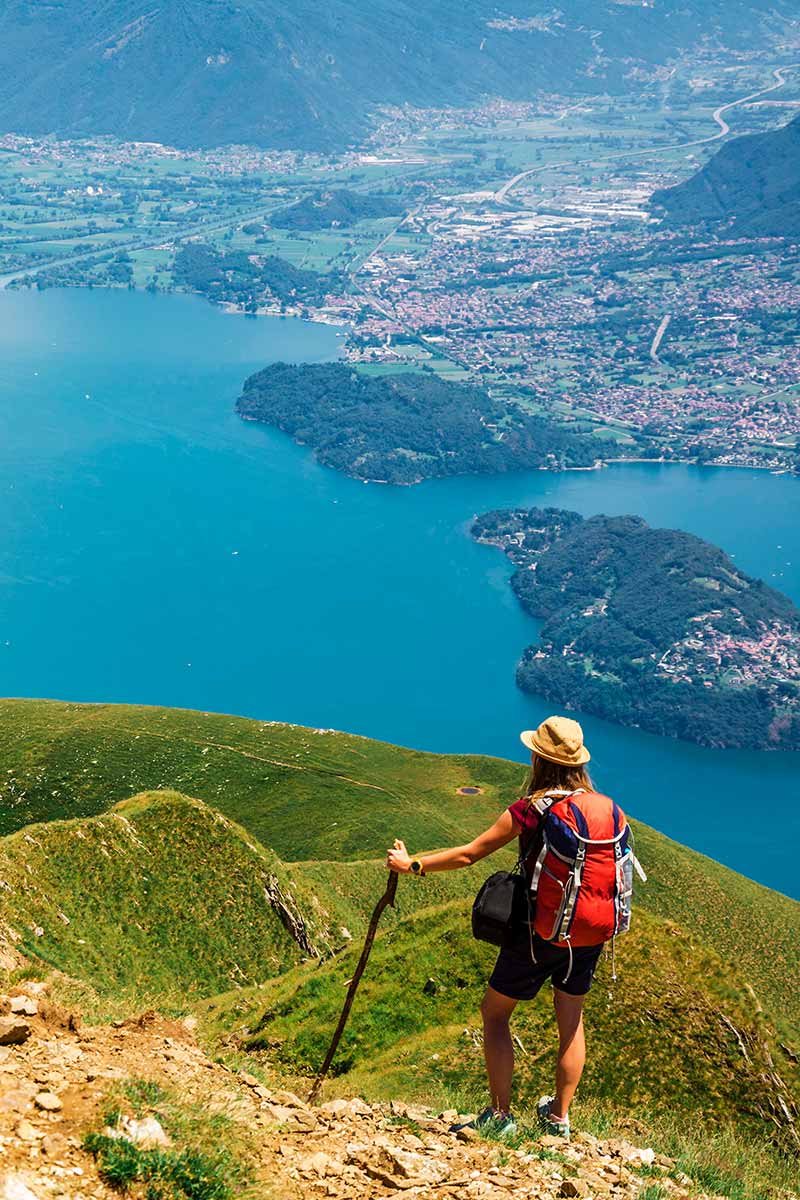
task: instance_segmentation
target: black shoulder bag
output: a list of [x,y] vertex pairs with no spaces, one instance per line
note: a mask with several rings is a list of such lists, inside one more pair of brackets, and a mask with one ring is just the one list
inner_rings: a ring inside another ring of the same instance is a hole
[[472,933],[475,938],[501,947],[509,941],[515,929],[528,918],[528,893],[524,870],[524,865],[540,833],[541,819],[527,845],[521,848],[517,862],[512,871],[502,871],[492,874],[484,883],[477,894],[472,909]]

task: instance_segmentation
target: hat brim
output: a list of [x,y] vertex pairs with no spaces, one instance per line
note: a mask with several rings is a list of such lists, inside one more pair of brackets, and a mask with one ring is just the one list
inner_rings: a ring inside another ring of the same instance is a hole
[[528,749],[547,761],[564,766],[580,766],[590,761],[591,756],[585,745],[581,746],[574,758],[559,758],[547,753],[536,743],[536,730],[527,730],[520,733],[520,740]]

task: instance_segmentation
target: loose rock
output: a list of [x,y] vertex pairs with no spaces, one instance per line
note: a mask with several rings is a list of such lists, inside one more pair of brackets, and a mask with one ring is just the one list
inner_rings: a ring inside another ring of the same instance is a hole
[[44,1137],[44,1131],[39,1129],[34,1126],[26,1119],[21,1119],[16,1126],[16,1133],[18,1138],[23,1141],[32,1142]]
[[41,1143],[42,1152],[46,1154],[48,1158],[54,1159],[62,1157],[68,1151],[68,1143],[66,1137],[57,1132],[46,1134]]
[[8,1172],[0,1175],[0,1200],[38,1200],[36,1195],[19,1174]]
[[116,1127],[106,1127],[105,1134],[110,1137],[125,1139],[137,1145],[143,1149],[152,1149],[158,1147],[167,1147],[171,1145],[171,1141],[158,1120],[154,1117],[150,1116],[139,1119],[123,1116]]
[[29,1023],[17,1016],[0,1017],[0,1045],[16,1045],[23,1044],[31,1036],[31,1029]]
[[10,1009],[13,1014],[21,1014],[29,1016],[33,1016],[37,1014],[39,1010],[38,1002],[32,997],[25,995],[13,996],[10,1001]]
[[591,1193],[590,1186],[586,1180],[579,1178],[568,1178],[563,1180],[558,1193],[560,1197],[572,1198],[577,1197],[588,1197]]
[[458,1130],[455,1135],[457,1139],[462,1142],[476,1142],[481,1140],[478,1132],[475,1128],[469,1127],[465,1127]]

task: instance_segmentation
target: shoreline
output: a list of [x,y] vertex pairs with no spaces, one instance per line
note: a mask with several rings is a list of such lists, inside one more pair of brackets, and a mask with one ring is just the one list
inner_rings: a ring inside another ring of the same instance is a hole
[[[800,478],[800,470],[794,472],[789,465],[778,466],[756,463],[700,462],[695,458],[670,458],[638,455],[597,458],[592,466],[537,467],[521,468],[513,473],[536,470],[556,474],[568,472],[586,472],[599,471],[613,465],[633,464],[693,466],[712,469],[753,470],[764,471],[776,476],[783,475]],[[201,292],[186,288],[166,288],[150,294],[169,296],[192,296],[204,301],[212,307],[228,315],[294,320],[313,325],[324,325],[344,331],[349,330],[350,322],[338,321],[324,314],[303,316],[298,310],[281,312],[261,307],[254,313],[249,313],[233,302],[212,300]],[[412,487],[431,479],[449,478],[486,477],[482,472],[465,472],[460,475],[431,475],[400,483],[354,475],[345,470],[338,473],[365,483],[374,483],[398,487]],[[79,284],[60,285],[52,284],[52,289],[84,291],[134,291],[138,293],[148,293],[149,289],[138,286],[131,288],[123,284],[89,288]],[[8,292],[21,291],[34,293],[38,290],[35,283],[16,288],[7,286],[15,277],[0,277],[0,291]],[[276,429],[281,427],[253,418],[246,418]],[[316,455],[314,447],[304,442],[295,442],[310,449]],[[498,478],[507,472],[499,472],[491,477]],[[316,310],[306,309],[310,313]]]
[[522,467],[512,471],[491,473],[465,471],[457,474],[442,474],[420,476],[412,480],[394,482],[389,480],[370,478],[331,466],[318,458],[317,449],[310,443],[297,439],[278,425],[253,416],[240,413],[235,406],[236,414],[242,419],[278,432],[290,438],[294,444],[309,451],[318,465],[339,475],[367,485],[379,485],[398,488],[409,488],[433,481],[451,479],[500,479],[505,476],[539,472],[557,475],[571,473],[586,473],[599,472],[613,466],[639,465],[695,467],[701,469],[760,470],[776,476],[787,475],[800,479],[787,468],[774,468],[752,464],[714,463],[700,464],[694,459],[676,459],[633,457],[623,457],[599,460],[592,466],[565,466],[561,467],[541,466]]

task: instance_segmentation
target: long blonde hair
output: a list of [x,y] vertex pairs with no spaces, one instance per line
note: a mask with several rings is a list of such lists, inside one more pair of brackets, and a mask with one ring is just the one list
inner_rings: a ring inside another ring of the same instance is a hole
[[564,765],[551,762],[534,753],[532,759],[532,765],[527,777],[523,794],[525,799],[552,791],[564,790],[569,792],[582,788],[588,791],[594,791],[594,786],[585,765]]

